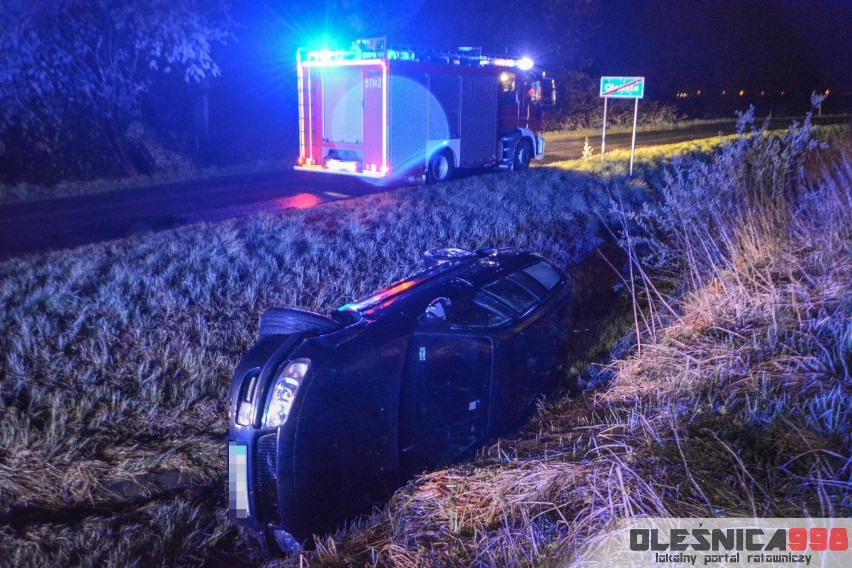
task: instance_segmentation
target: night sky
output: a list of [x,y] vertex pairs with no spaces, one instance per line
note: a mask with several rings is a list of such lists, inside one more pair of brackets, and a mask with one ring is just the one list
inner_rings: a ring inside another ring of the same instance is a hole
[[852,2],[760,0],[752,1],[676,2],[663,0],[633,1],[619,0],[602,3],[602,9],[614,17],[604,19],[601,36],[606,39],[595,52],[596,69],[617,74],[634,69],[651,77],[670,91],[720,88],[775,91],[797,89],[852,89],[852,42],[848,31],[852,28]]
[[[768,98],[785,91],[785,100],[764,106],[766,112],[801,114],[808,108],[811,91],[832,91],[829,109],[849,111],[852,87],[852,0],[713,0],[704,2],[677,0],[502,0],[410,0],[406,1],[372,0],[300,1],[235,3],[238,40],[219,50],[224,74],[215,88],[222,98],[242,100],[247,114],[268,107],[267,117],[287,117],[280,125],[266,118],[258,128],[286,128],[295,118],[295,52],[299,46],[345,48],[357,37],[388,36],[389,42],[437,48],[477,46],[490,53],[528,54],[547,69],[563,68],[583,71],[594,77],[605,75],[645,75],[646,98],[677,103],[676,92],[701,90],[706,97],[746,90],[746,98],[731,100],[720,114],[733,116],[733,110],[762,100],[753,97],[766,90]],[[244,125],[229,103],[226,118],[234,121],[235,136]]]
[[[550,66],[565,63],[603,74],[644,74],[675,88],[723,86],[774,89],[790,88],[806,83],[831,89],[852,88],[852,3],[848,0],[730,0],[696,1],[660,0],[546,1],[441,0],[387,1],[340,0],[325,2],[255,2],[236,7],[240,44],[249,44],[260,62],[279,46],[290,59],[294,45],[321,44],[323,37],[343,48],[354,38],[385,34],[393,42],[439,47],[475,45],[493,53],[528,52]],[[571,53],[553,49],[555,43],[571,42]]]

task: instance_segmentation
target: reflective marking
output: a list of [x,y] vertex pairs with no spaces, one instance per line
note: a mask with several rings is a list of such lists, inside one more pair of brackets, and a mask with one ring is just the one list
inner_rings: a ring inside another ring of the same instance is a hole
[[388,161],[388,92],[389,88],[388,83],[388,69],[386,61],[381,61],[382,77],[383,88],[382,95],[382,165],[380,171],[384,174],[389,171]]
[[347,195],[335,192],[326,191],[321,193],[323,193],[323,195],[334,198],[339,199],[348,197]]
[[419,361],[424,362],[426,361],[426,347],[422,345],[419,349]]
[[300,157],[305,157],[305,123],[304,100],[303,69],[300,61],[297,65],[297,79],[299,87],[298,92],[299,118],[299,128],[300,132],[299,136],[300,150]]

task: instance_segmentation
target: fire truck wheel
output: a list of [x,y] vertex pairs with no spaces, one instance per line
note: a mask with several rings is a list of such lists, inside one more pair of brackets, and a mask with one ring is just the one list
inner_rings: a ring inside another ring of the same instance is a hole
[[513,166],[513,170],[520,171],[524,170],[528,168],[531,160],[533,151],[532,146],[529,140],[523,139],[516,146]]
[[452,177],[454,166],[453,159],[451,153],[445,150],[434,154],[430,159],[427,170],[426,175],[428,183],[434,183],[448,180]]

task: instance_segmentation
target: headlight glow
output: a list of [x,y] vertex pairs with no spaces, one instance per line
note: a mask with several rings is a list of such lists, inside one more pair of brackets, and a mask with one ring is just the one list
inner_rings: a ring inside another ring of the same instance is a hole
[[238,408],[238,412],[236,420],[238,424],[243,425],[250,425],[252,421],[252,404],[249,402],[241,401]]
[[310,366],[310,361],[306,359],[297,359],[284,366],[278,375],[273,386],[264,420],[264,425],[269,428],[273,428],[283,425],[288,418],[296,393]]

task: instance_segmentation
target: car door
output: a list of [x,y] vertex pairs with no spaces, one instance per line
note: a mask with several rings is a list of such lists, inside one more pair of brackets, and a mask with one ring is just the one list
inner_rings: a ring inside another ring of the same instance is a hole
[[489,397],[492,369],[492,343],[490,338],[481,334],[460,332],[421,324],[409,344],[405,374],[402,386],[400,412],[400,469],[404,479],[424,470],[448,463],[468,453],[487,438]]

